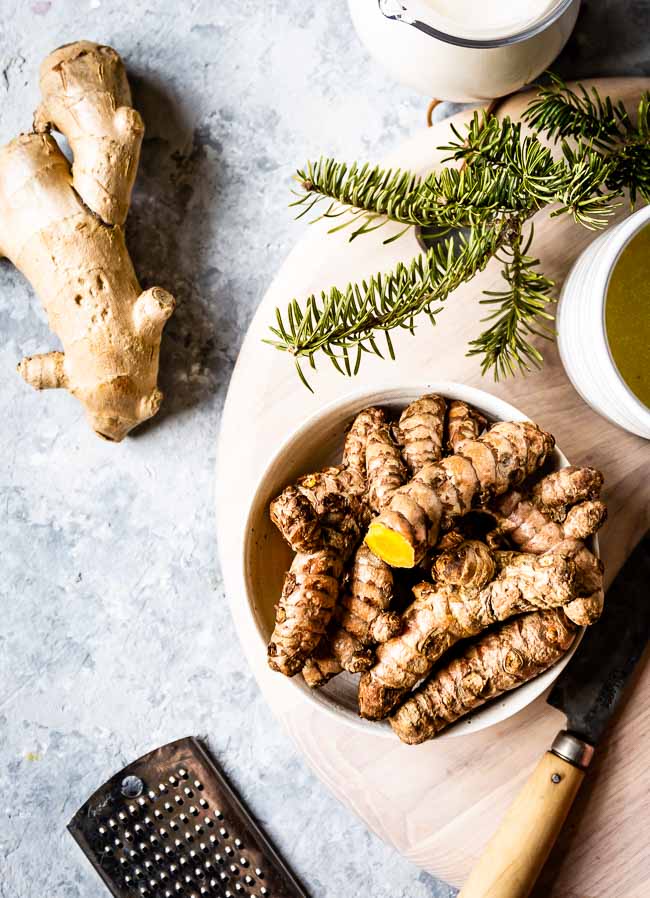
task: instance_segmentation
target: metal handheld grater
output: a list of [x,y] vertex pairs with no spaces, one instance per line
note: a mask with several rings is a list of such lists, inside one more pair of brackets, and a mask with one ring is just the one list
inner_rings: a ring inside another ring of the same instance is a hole
[[308,898],[199,742],[193,738],[185,738],[168,744],[145,755],[122,770],[96,791],[74,816],[68,828],[115,898],[242,898]]

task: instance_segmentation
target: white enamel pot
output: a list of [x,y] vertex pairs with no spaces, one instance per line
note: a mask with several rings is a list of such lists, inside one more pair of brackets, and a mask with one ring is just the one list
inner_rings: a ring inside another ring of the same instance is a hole
[[[383,406],[397,414],[415,399],[426,393],[434,392],[468,402],[492,420],[528,420],[521,411],[497,397],[479,389],[451,382],[433,382],[391,386],[377,385],[377,389],[351,393],[327,405],[306,420],[276,451],[269,461],[257,485],[248,515],[238,576],[231,586],[246,604],[245,624],[250,648],[264,658],[273,627],[275,609],[292,554],[269,518],[269,503],[289,483],[300,475],[340,461],[345,433],[355,416],[366,406]],[[436,739],[451,739],[490,727],[516,714],[547,690],[565,666],[578,643],[578,638],[568,654],[542,675],[474,712],[440,734]],[[343,672],[321,689],[309,689],[300,674],[285,682],[286,686],[300,691],[304,699],[349,724],[364,731],[397,739],[387,722],[379,723],[360,719],[357,708],[357,678]],[[570,463],[557,447],[551,459],[551,467],[556,470]]]
[[446,33],[427,23],[427,13],[425,0],[348,0],[353,23],[362,41],[372,56],[400,82],[430,97],[456,101],[483,101],[509,94],[530,83],[552,64],[573,31],[581,0],[560,0],[547,14],[518,32],[498,37],[461,37]]
[[645,206],[592,242],[577,260],[564,283],[557,314],[558,348],[566,372],[578,392],[594,410],[622,428],[646,439],[650,439],[650,411],[632,392],[620,376],[610,352],[605,325],[605,304],[610,277],[621,253],[635,235],[645,226],[650,226],[650,206]]

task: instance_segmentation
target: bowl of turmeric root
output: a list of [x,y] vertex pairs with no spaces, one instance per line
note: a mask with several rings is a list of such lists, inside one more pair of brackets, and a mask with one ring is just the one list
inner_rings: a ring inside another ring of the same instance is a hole
[[595,468],[571,466],[551,435],[512,406],[482,390],[448,382],[355,393],[326,406],[289,437],[270,462],[255,493],[249,516],[243,568],[251,618],[267,647],[267,662],[275,675],[289,677],[314,702],[349,721],[412,744],[475,732],[511,717],[546,690],[569,660],[585,627],[596,623],[603,606],[603,573],[595,534],[607,516],[600,494],[604,477]]

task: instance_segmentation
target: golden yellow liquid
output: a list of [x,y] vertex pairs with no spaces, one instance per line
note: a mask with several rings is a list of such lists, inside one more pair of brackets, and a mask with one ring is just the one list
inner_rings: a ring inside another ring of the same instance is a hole
[[650,408],[650,226],[646,226],[630,241],[621,254],[610,278],[605,304],[605,326],[610,349],[615,364],[622,378],[629,388],[646,407]]

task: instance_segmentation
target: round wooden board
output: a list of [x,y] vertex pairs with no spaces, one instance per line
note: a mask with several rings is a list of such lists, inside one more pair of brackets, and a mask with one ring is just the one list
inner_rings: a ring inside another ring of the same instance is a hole
[[[327,236],[325,224],[312,225],[285,262],[260,305],[244,343],[231,382],[223,416],[217,467],[218,532],[223,573],[235,622],[250,664],[265,696],[318,776],[381,837],[418,865],[456,885],[461,883],[517,790],[565,720],[541,699],[501,725],[460,739],[411,747],[358,731],[313,707],[290,682],[269,670],[258,643],[250,640],[244,597],[228,590],[239,568],[246,517],[252,493],[272,451],[309,413],[352,388],[438,379],[459,381],[494,391],[552,432],[572,462],[593,465],[605,471],[609,521],[602,532],[601,545],[609,582],[650,522],[650,445],[599,418],[578,396],[565,376],[554,344],[541,345],[547,363],[541,372],[497,385],[481,378],[478,362],[464,356],[466,342],[477,334],[481,290],[499,288],[499,271],[493,266],[449,298],[435,330],[424,320],[415,337],[404,334],[396,339],[397,362],[365,357],[360,373],[351,384],[323,360],[311,379],[315,394],[309,393],[297,378],[290,358],[263,344],[276,307],[285,308],[287,300],[387,269],[419,252],[411,234],[385,247],[382,242],[391,231],[384,229],[349,243],[347,232]],[[650,894],[650,866],[647,854],[650,809],[647,761],[650,754],[650,704],[641,697],[650,686],[650,665],[645,664],[620,718],[599,754],[536,893],[543,898],[636,898]],[[595,235],[564,218],[552,220],[538,216],[534,246],[544,271],[561,283],[574,260]],[[435,148],[449,141],[451,122],[464,123],[472,113],[465,112],[413,136],[385,163],[424,172],[439,164],[444,154]],[[650,83],[647,79],[599,79],[593,82],[601,92],[634,104]],[[518,117],[528,98],[524,93],[505,102],[499,113]]]

